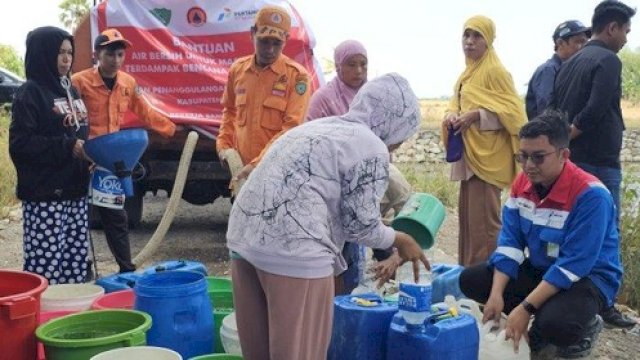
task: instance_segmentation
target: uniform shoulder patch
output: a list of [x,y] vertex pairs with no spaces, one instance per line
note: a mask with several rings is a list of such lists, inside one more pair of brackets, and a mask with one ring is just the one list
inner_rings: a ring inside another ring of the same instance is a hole
[[307,82],[305,81],[297,81],[295,86],[295,90],[298,95],[303,95],[307,90]]

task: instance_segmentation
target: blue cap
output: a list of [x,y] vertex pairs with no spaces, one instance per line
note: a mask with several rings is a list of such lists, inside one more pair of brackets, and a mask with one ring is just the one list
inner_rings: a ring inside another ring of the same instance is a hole
[[564,39],[568,39],[570,37],[581,33],[585,33],[588,38],[591,37],[591,28],[586,26],[578,20],[569,20],[564,22],[557,26],[553,34],[553,40],[554,42],[560,38]]

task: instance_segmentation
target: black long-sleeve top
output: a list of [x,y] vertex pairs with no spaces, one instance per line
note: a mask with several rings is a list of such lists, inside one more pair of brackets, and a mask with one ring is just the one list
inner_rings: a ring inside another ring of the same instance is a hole
[[621,96],[621,76],[622,64],[616,53],[607,48],[603,42],[596,40],[592,40],[582,49],[562,65],[555,80],[552,106],[567,113],[569,121],[583,133],[570,142],[571,160],[577,163],[581,162],[596,166],[602,166],[620,168],[620,155],[624,126],[620,104]]

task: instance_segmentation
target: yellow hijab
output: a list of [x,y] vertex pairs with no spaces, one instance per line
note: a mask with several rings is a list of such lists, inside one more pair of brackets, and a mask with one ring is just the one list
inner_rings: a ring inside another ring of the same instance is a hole
[[[497,56],[493,47],[493,42],[495,38],[495,27],[492,20],[484,16],[474,16],[465,22],[463,31],[469,29],[479,32],[487,42],[487,51],[478,61],[466,58],[466,68],[457,81],[454,90],[454,95],[449,104],[448,112],[463,114],[472,110],[483,108],[496,114],[504,128],[496,131],[480,131],[477,122],[463,132],[466,162],[476,176],[485,181],[501,188],[509,187],[515,177],[518,169],[512,155],[518,150],[518,132],[526,120],[523,102],[516,92],[511,75],[506,70]],[[446,139],[446,127],[445,132],[443,139]]]

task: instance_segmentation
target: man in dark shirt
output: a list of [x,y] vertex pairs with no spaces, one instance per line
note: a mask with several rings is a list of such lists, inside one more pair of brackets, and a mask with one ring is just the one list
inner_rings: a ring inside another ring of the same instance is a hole
[[[595,8],[592,20],[593,37],[582,49],[562,65],[557,75],[554,87],[554,96],[551,105],[567,113],[571,126],[570,159],[579,166],[599,178],[611,193],[619,216],[620,202],[620,185],[621,181],[620,154],[624,125],[620,106],[621,92],[621,75],[622,63],[616,54],[625,45],[630,27],[630,20],[635,14],[635,10],[616,0],[605,0]],[[622,315],[612,306],[601,314],[607,325],[626,328],[633,327],[636,323]]]
[[529,82],[526,97],[526,110],[528,119],[532,119],[543,112],[547,107],[551,100],[555,78],[561,64],[581,49],[591,36],[591,29],[583,25],[580,21],[574,20],[568,20],[558,25],[555,30],[552,37],[554,44],[554,52],[553,56],[537,68]]

